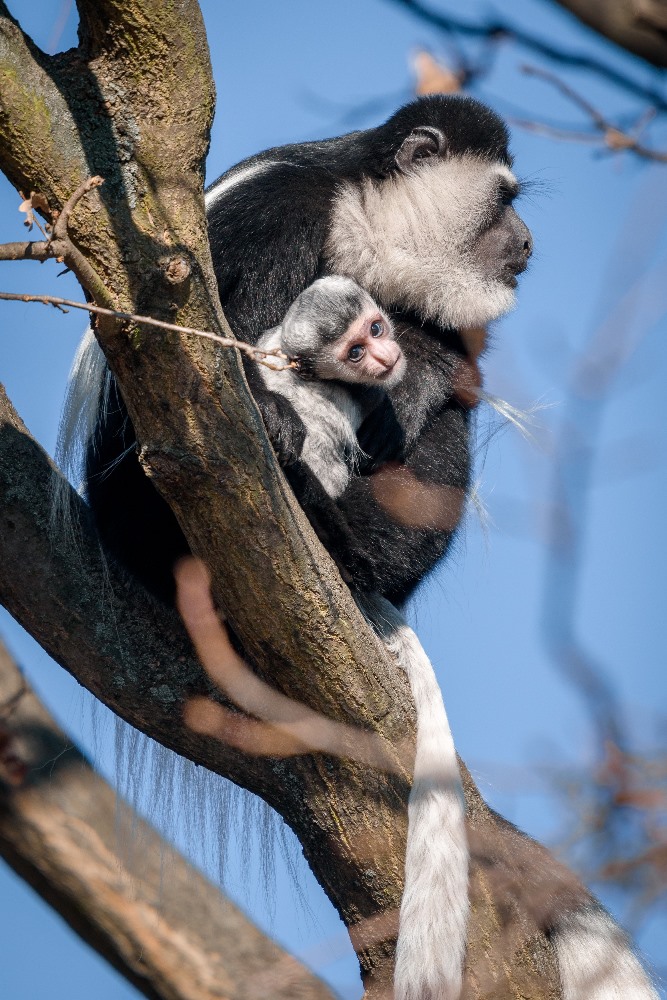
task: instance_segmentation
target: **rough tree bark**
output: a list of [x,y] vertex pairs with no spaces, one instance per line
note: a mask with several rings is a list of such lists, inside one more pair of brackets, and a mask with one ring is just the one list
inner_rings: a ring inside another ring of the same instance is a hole
[[[167,746],[259,793],[282,814],[299,838],[312,869],[346,923],[359,958],[369,998],[385,995],[391,987],[396,916],[401,894],[409,768],[392,748],[414,732],[413,709],[405,680],[364,623],[348,591],[299,510],[278,467],[234,352],[217,353],[208,344],[101,320],[97,335],[122,390],[140,442],[143,467],[175,512],[192,549],[211,568],[214,595],[256,668],[278,689],[330,717],[376,732],[393,755],[400,778],[348,760],[312,754],[280,761],[251,759],[187,730],[180,721],[183,698],[207,687],[178,620],[103,562],[85,510],[79,508],[81,535],[48,537],[48,462],[4,399],[0,401],[0,600],[47,651],[119,715]],[[215,96],[200,12],[195,0],[77,0],[81,24],[79,49],[48,58],[27,39],[0,0],[0,166],[19,191],[39,190],[56,210],[86,177],[100,173],[106,183],[78,205],[70,223],[71,238],[89,266],[77,275],[96,301],[224,333],[206,234],[201,181]],[[522,896],[531,881],[544,886],[545,851],[518,835],[487,808],[471,780],[465,782],[473,851],[472,914],[464,996],[542,1000],[559,995],[552,949],[539,919]],[[498,861],[491,863],[484,845],[493,842]]]
[[[330,991],[297,961],[264,935],[221,893],[125,805],[121,806],[113,789],[94,770],[58,726],[26,682],[0,642],[0,854],[16,872],[44,896],[63,918],[149,1000],[246,1000],[251,996],[268,995],[277,1000],[333,1000]],[[126,857],[118,856],[119,820],[132,842]]]

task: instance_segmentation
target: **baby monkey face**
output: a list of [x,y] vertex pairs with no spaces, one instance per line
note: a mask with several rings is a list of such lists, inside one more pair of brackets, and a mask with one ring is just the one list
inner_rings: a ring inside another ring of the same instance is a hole
[[376,306],[362,311],[351,323],[342,336],[322,350],[322,354],[314,366],[314,372],[317,377],[361,384],[380,384],[384,387],[389,387],[399,381],[405,371],[405,357],[395,338],[391,322]]

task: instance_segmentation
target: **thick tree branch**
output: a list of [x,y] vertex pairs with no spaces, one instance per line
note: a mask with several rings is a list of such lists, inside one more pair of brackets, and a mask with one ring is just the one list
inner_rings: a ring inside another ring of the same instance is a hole
[[177,614],[154,600],[103,557],[91,520],[90,512],[72,489],[68,498],[73,523],[51,527],[51,496],[57,471],[23,425],[0,386],[0,601],[31,633],[47,651],[97,697],[133,725],[186,756],[257,791],[273,778],[262,762],[216,747],[219,752],[211,756],[211,743],[194,737],[179,721],[179,706],[189,690],[203,695],[210,692]]
[[0,168],[19,191],[39,190],[53,207],[61,203],[89,175],[75,125],[64,97],[51,75],[51,61],[23,33],[4,3],[0,0]]
[[24,680],[0,642],[0,854],[75,930],[149,1000],[249,1000],[253,997],[318,1000],[332,997],[328,989],[299,963],[269,939],[195,869],[125,805],[121,808],[122,825],[132,832],[133,846],[126,859],[119,858],[119,803],[115,792],[92,768],[62,732]]
[[[259,792],[284,814],[303,843],[310,865],[342,913],[356,915],[350,930],[365,967],[375,969],[376,994],[391,981],[392,961],[385,941],[393,936],[402,879],[402,811],[392,815],[382,799],[384,778],[360,767],[352,777],[343,762],[303,756],[281,761],[239,755],[216,739],[199,736],[181,724],[179,706],[193,692],[213,696],[202,684],[199,665],[193,660],[178,619],[102,560],[85,506],[74,495],[77,535],[62,530],[49,534],[50,499],[48,485],[50,462],[24,429],[3,394],[0,398],[0,600],[54,657],[122,717],[168,747]],[[468,774],[464,771],[472,850],[471,890],[473,906],[467,962],[468,982],[466,997],[502,996],[520,982],[523,995],[534,1000],[556,997],[548,987],[556,975],[552,951],[542,932],[550,903],[564,891],[575,892],[573,876],[559,868],[544,849],[523,837],[486,807]],[[408,698],[399,678],[388,676],[396,703]],[[310,693],[305,672],[303,690]]]
[[[76,531],[50,529],[50,480],[53,467],[18,419],[3,392],[0,396],[0,600],[41,645],[111,709],[159,742],[262,795],[283,814],[301,840],[312,868],[344,915],[353,923],[399,905],[407,784],[348,761],[325,762],[321,757],[301,756],[285,762],[240,754],[210,737],[198,735],[183,725],[180,706],[191,694],[212,695],[176,614],[155,602],[102,558],[86,507],[73,495]],[[371,691],[370,702],[377,705],[381,695],[396,713],[403,710],[407,735],[408,696],[401,678],[388,672],[383,690]],[[302,694],[315,702],[306,664],[302,664]],[[368,851],[378,850],[374,862],[387,867],[381,878],[369,866]],[[375,961],[387,950],[381,941],[370,949]],[[367,710],[361,721],[368,727],[380,730]],[[368,675],[357,680],[359,699]],[[359,811],[358,802],[364,801],[369,808]]]

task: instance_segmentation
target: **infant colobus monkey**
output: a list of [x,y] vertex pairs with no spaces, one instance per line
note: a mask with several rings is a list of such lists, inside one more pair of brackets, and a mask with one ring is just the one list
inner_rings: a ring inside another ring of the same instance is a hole
[[349,278],[331,276],[316,281],[295,300],[280,326],[268,331],[259,340],[256,346],[267,351],[281,349],[297,366],[296,370],[278,371],[260,366],[259,374],[266,388],[290,404],[303,428],[299,451],[290,456],[291,460],[300,459],[308,468],[333,500],[343,492],[360,454],[356,433],[364,419],[381,400],[380,390],[398,384],[405,371],[405,357],[395,339],[392,324],[368,293]]
[[[457,1000],[461,990],[468,912],[468,856],[463,795],[453,741],[440,689],[433,668],[415,633],[407,625],[399,611],[378,594],[357,596],[361,609],[408,677],[417,715],[417,737],[412,788],[409,797],[404,891],[401,903],[394,983],[394,1000]],[[365,415],[381,403],[384,390],[399,383],[406,371],[405,357],[394,337],[393,325],[369,294],[351,279],[332,275],[316,281],[293,302],[281,326],[267,332],[257,343],[264,350],[281,349],[297,366],[296,370],[275,371],[259,365],[259,374],[266,387],[290,404],[303,425],[303,442],[298,457],[333,499],[345,490],[359,449],[356,433]],[[312,505],[304,503],[305,512],[311,513]]]

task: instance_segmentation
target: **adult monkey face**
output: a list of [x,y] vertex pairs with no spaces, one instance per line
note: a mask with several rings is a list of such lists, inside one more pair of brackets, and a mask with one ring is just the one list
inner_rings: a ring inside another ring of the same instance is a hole
[[448,329],[483,326],[513,308],[518,274],[525,270],[533,248],[531,235],[512,205],[521,188],[511,169],[506,151],[493,158],[450,143],[441,129],[424,125],[412,129],[397,150],[392,167],[383,177],[371,176],[342,185],[332,207],[332,218],[327,245],[329,267],[351,276],[383,302],[411,311]]

